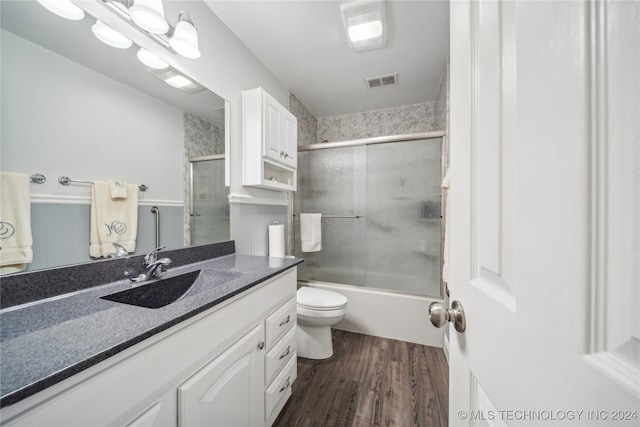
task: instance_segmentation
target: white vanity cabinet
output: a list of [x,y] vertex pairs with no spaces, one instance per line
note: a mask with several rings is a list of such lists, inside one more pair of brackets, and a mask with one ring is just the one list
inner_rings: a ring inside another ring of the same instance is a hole
[[265,91],[261,88],[243,91],[242,121],[243,135],[243,185],[259,187],[274,190],[285,190],[296,191],[297,145],[297,118]]
[[290,387],[295,377],[295,336],[291,337],[295,320],[296,271],[294,267],[204,312],[189,319],[71,377],[0,411],[3,427],[16,426],[34,427],[39,426],[129,426],[133,427],[188,426],[270,426],[291,393]]

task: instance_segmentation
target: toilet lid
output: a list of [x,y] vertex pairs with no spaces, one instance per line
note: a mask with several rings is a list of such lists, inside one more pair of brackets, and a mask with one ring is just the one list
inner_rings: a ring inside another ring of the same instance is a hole
[[347,303],[347,298],[341,294],[331,291],[304,286],[297,290],[297,302],[298,306],[316,310],[332,310],[345,307]]

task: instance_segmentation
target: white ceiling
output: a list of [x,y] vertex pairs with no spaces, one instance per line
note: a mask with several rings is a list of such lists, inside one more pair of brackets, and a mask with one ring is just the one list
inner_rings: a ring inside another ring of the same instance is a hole
[[[287,88],[317,117],[323,117],[435,101],[439,82],[449,50],[449,2],[440,0],[386,0],[387,44],[385,48],[355,53],[349,47],[340,12],[340,5],[345,2],[332,0],[296,1],[230,1],[206,0],[207,4],[214,12]],[[368,90],[363,79],[398,72],[399,85]]]

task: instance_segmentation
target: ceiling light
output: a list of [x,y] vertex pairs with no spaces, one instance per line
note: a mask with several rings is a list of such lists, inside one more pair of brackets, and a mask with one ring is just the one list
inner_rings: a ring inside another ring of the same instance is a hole
[[194,82],[171,68],[163,70],[149,69],[148,70],[151,74],[161,80],[173,87],[190,94],[203,90],[204,87],[195,82]]
[[80,20],[84,18],[85,14],[83,10],[77,6],[73,4],[70,0],[37,0],[41,5],[51,12],[57,15],[67,19],[74,20]]
[[166,79],[165,82],[170,85],[176,88],[184,88],[194,84],[193,83],[193,82],[183,76],[179,75],[175,75]]
[[169,29],[169,25],[165,18],[162,0],[134,0],[133,4],[129,9],[129,14],[134,23],[150,33],[159,34],[165,34]]
[[383,29],[381,21],[373,21],[362,24],[352,26],[348,29],[348,33],[349,37],[352,42],[357,42],[374,38],[381,37]]
[[99,20],[95,22],[97,23],[92,26],[92,31],[97,38],[104,43],[114,48],[127,49],[133,44],[132,41],[127,38],[117,31],[108,26]]
[[386,43],[386,38],[384,4],[383,0],[360,0],[347,3],[341,5],[341,12],[351,48],[355,51],[363,51],[383,47]]
[[143,48],[140,48],[137,54],[138,59],[144,64],[149,67],[155,69],[165,69],[169,67],[168,63],[164,61],[154,54]]
[[186,12],[181,12],[179,15],[179,20],[172,36],[169,40],[169,44],[176,52],[185,57],[193,59],[199,58],[201,55],[198,45],[198,37],[197,32],[193,23]]

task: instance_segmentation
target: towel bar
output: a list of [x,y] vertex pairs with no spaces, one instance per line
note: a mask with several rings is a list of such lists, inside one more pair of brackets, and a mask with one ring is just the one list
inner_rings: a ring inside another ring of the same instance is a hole
[[[326,215],[322,214],[322,218],[347,218],[351,219],[352,218],[360,218],[363,216],[359,215]],[[298,216],[298,214],[293,214],[293,216]]]
[[39,184],[42,184],[46,182],[46,176],[42,174],[38,173],[31,175],[30,178],[31,182]]
[[[71,184],[72,182],[74,183],[78,183],[93,184],[93,182],[92,181],[80,180],[73,180],[70,178],[66,176],[61,176],[58,178],[58,182],[63,185],[67,186]],[[142,184],[138,186],[138,187],[141,192],[145,192],[150,188],[144,184]]]

